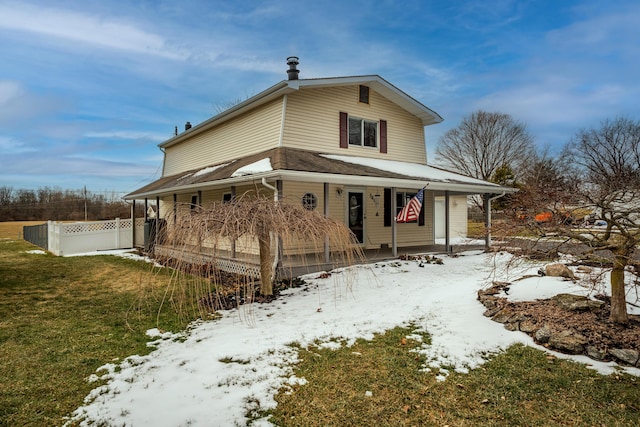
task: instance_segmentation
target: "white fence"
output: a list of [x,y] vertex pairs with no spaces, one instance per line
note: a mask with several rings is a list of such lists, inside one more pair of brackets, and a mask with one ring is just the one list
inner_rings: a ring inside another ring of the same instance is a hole
[[48,221],[48,250],[58,256],[105,250],[131,248],[144,243],[144,219],[139,218],[135,220],[135,243],[132,219],[119,219],[107,221],[68,223]]

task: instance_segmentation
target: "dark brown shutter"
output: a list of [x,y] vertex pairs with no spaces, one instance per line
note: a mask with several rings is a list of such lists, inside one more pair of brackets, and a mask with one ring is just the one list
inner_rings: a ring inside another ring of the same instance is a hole
[[387,121],[385,120],[380,120],[379,125],[380,123],[380,152],[383,153],[387,153]]
[[424,226],[425,224],[425,202],[426,196],[424,199],[423,197],[423,202],[421,208],[418,219],[418,225],[420,226]]
[[348,148],[348,114],[344,112],[340,112],[340,148]]
[[392,206],[391,195],[391,188],[384,188],[384,198],[383,202],[384,210],[384,227],[391,227],[392,216],[391,211]]

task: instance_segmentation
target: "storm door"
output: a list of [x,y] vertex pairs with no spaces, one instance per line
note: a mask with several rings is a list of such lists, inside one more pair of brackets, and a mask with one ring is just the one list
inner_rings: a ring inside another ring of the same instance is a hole
[[364,239],[365,235],[364,230],[364,219],[365,215],[364,210],[364,194],[362,191],[350,190],[347,193],[347,201],[346,205],[347,209],[347,222],[349,229],[353,232],[359,243],[364,243]]

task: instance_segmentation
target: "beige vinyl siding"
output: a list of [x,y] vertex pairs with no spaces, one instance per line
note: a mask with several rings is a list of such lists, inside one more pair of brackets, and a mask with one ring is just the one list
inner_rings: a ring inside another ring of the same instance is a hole
[[452,196],[450,197],[451,231],[451,235],[454,237],[467,237],[467,230],[468,224],[467,219],[468,215],[467,210],[467,196]]
[[[340,87],[324,88],[306,88],[288,95],[282,145],[289,147],[331,153],[419,163],[426,163],[426,150],[424,136],[424,128],[420,120],[380,95],[371,88],[370,93],[370,104],[358,103],[358,85]],[[346,149],[339,148],[339,112],[345,112],[352,116],[364,119],[378,121],[382,119],[387,121],[387,154],[380,153],[379,148],[360,147],[351,145]]]
[[[366,211],[366,249],[376,249],[383,245],[388,245],[390,248],[392,243],[391,229],[393,228],[384,226],[384,189],[377,187],[368,187],[365,196],[367,200]],[[411,246],[429,245],[434,243],[433,234],[433,192],[425,191],[424,198],[425,222],[425,226],[419,226],[418,223],[404,223],[396,224],[397,236],[397,244],[399,248]],[[405,191],[415,193],[415,189],[411,190],[407,189],[397,189],[398,193]]]
[[[467,195],[452,195],[449,199],[450,229],[450,238],[461,237],[467,237],[468,226],[467,221],[468,216],[467,209]],[[444,238],[445,236],[444,202],[445,200],[444,196],[438,196],[434,214],[439,216],[436,221],[439,228],[435,230],[435,234],[436,238]]]
[[241,157],[261,152],[278,146],[280,137],[282,110],[282,98],[259,107],[209,130],[205,131],[174,146],[168,147],[165,151],[164,176],[168,176],[194,169],[232,160]]
[[[315,183],[284,181],[282,186],[283,192],[282,202],[298,207],[302,208],[302,198],[307,193],[311,193],[315,195],[317,200],[317,206],[315,210],[319,215],[324,215],[324,185],[321,183]],[[304,240],[289,242],[283,249],[284,256],[298,255],[304,253],[318,253],[324,251],[324,242],[319,245],[310,242],[306,242]]]

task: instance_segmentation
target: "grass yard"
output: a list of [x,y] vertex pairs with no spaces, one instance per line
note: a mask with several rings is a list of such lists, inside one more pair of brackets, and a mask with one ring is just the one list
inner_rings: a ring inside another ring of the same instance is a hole
[[11,222],[0,222],[0,241],[4,239],[21,239],[23,235],[23,227],[28,226],[44,224],[47,221],[15,221]]
[[467,237],[472,238],[479,239],[483,239],[485,236],[485,228],[484,223],[480,222],[468,221],[467,226]]
[[424,360],[413,351],[419,343],[404,338],[413,331],[405,328],[396,328],[369,341],[360,340],[352,347],[337,350],[313,348],[299,350],[300,361],[295,370],[296,376],[305,378],[309,383],[282,390],[276,398],[278,405],[272,413],[275,423],[281,426],[430,426],[640,426],[640,378],[628,376],[603,376],[576,363],[547,357],[544,353],[518,344],[469,374],[453,373],[443,382],[436,381],[434,372],[427,373],[420,371]]
[[[83,403],[84,398],[98,383],[89,384],[85,379],[102,365],[131,355],[148,353],[146,330],[155,326],[161,299],[166,287],[167,277],[165,272],[154,273],[148,264],[111,256],[65,258],[25,252],[38,248],[26,242],[4,238],[0,243],[0,426],[58,426],[63,424],[63,418]],[[179,320],[169,306],[160,313],[160,325],[167,329],[179,331],[187,324]],[[3,235],[15,233],[15,224],[0,226]],[[14,231],[6,231],[13,226]]]
[[[435,380],[436,372],[421,372],[424,360],[415,350],[420,342],[405,338],[414,331],[409,328],[395,328],[369,341],[359,340],[354,346],[335,350],[316,348],[298,349],[300,362],[295,368],[296,376],[305,378],[309,383],[282,390],[276,397],[279,405],[271,412],[274,422],[281,426],[520,426],[640,426],[640,378],[623,375],[602,376],[578,364],[549,357],[539,351],[519,345],[493,358],[481,367],[466,374],[452,373],[443,383]],[[165,329],[177,331],[186,327],[187,319],[180,320],[167,304],[158,315],[158,308],[166,287],[169,271],[154,271],[146,264],[111,256],[65,258],[26,252],[37,248],[23,241],[0,238],[0,426],[61,426],[66,416],[83,403],[84,397],[99,384],[85,381],[99,366],[122,359],[130,355],[147,353],[145,330],[160,325]],[[422,340],[428,342],[429,336],[423,333]]]

